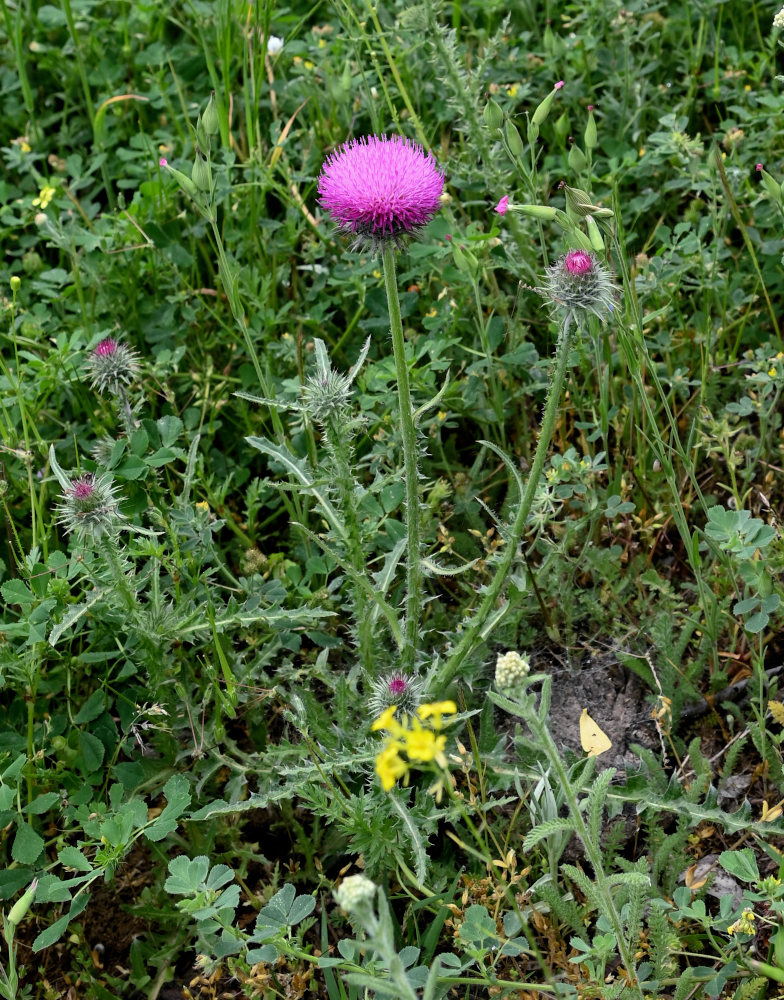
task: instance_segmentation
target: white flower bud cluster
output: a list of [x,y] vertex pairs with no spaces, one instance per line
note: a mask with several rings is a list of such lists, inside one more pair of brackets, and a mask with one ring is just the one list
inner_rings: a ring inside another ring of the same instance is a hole
[[777,14],[773,17],[773,27],[779,29],[784,28],[784,7],[782,7]]
[[334,895],[337,903],[346,913],[351,914],[374,900],[378,887],[368,878],[361,874],[346,877],[335,891]]
[[496,685],[499,690],[511,689],[519,685],[530,672],[530,663],[527,657],[521,656],[517,651],[510,651],[504,654],[499,654],[496,661],[495,680]]

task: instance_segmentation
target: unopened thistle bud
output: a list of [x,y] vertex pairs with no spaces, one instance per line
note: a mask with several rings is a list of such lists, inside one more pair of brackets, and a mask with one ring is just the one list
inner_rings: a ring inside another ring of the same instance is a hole
[[219,130],[219,116],[214,91],[212,91],[208,104],[201,117],[201,123],[204,130],[209,137],[218,134]]
[[518,687],[530,672],[530,663],[527,657],[521,656],[517,651],[510,651],[504,654],[499,654],[496,661],[495,680],[496,687],[501,691],[508,690]]
[[373,685],[368,703],[370,713],[375,718],[382,715],[384,711],[392,706],[397,706],[400,714],[412,716],[421,703],[423,690],[422,683],[416,677],[404,675],[398,671],[386,676],[378,678]]
[[67,533],[75,533],[80,542],[92,541],[96,542],[104,537],[116,534],[124,517],[119,510],[119,504],[111,478],[107,475],[96,476],[89,472],[70,482],[69,487],[64,490],[56,509],[57,519]]
[[352,379],[330,367],[320,369],[307,377],[301,392],[302,407],[313,420],[322,425],[332,417],[347,413],[350,406]]
[[125,344],[111,336],[100,341],[90,354],[87,367],[91,386],[103,394],[108,392],[117,397],[134,380],[139,371],[138,354]]
[[[616,291],[611,274],[590,250],[578,249],[569,252],[547,270],[544,287],[537,290],[555,306],[571,313],[585,313],[595,315],[604,323],[615,305]],[[587,241],[585,234],[579,233],[582,238]]]
[[504,113],[500,106],[491,97],[486,104],[483,112],[483,116],[485,124],[488,128],[494,131],[502,129],[504,122]]

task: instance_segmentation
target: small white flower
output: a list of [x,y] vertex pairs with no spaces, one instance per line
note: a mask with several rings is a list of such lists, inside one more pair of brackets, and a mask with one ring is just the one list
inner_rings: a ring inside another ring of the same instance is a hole
[[779,11],[774,17],[773,22],[773,27],[779,29],[784,28],[784,6]]
[[499,654],[497,658],[495,676],[495,683],[499,690],[512,689],[521,683],[530,671],[530,663],[528,659],[515,651],[510,651],[504,654]]
[[362,908],[368,903],[373,903],[377,890],[376,885],[366,876],[360,874],[346,877],[335,891],[334,895],[337,903],[347,914],[355,913],[358,908]]
[[275,56],[282,50],[284,43],[283,39],[277,36],[272,35],[268,37],[267,46],[267,51],[270,56]]

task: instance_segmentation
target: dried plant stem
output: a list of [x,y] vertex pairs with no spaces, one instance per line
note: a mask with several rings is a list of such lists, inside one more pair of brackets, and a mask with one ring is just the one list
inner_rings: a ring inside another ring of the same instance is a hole
[[406,499],[405,511],[408,543],[405,631],[405,641],[401,656],[401,666],[404,672],[414,672],[418,640],[423,580],[420,554],[420,520],[417,439],[410,393],[401,314],[397,285],[394,247],[388,243],[383,248],[383,265],[398,386],[398,395],[403,446]]

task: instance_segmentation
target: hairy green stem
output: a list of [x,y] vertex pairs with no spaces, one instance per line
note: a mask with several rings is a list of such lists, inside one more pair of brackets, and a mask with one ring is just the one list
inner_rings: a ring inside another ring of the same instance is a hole
[[480,634],[496,604],[505,585],[531,510],[553,434],[568,363],[573,315],[569,311],[564,318],[557,346],[555,368],[547,398],[539,437],[527,484],[514,520],[507,537],[503,556],[481,604],[465,634],[439,671],[435,685],[436,689],[443,690],[453,679],[465,659],[474,649],[480,639]]
[[414,671],[419,633],[419,625],[423,583],[420,546],[420,520],[417,441],[410,392],[401,314],[397,285],[394,247],[387,242],[383,251],[383,265],[397,378],[403,449],[406,497],[406,521],[408,546],[405,633],[405,642],[401,656],[401,666],[405,672]]

